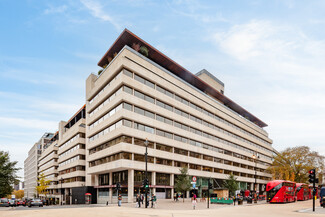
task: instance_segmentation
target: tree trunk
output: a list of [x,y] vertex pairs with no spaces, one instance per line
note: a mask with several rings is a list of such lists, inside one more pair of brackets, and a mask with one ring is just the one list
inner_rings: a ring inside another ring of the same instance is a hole
[[183,195],[183,203],[184,203],[186,191],[185,191]]

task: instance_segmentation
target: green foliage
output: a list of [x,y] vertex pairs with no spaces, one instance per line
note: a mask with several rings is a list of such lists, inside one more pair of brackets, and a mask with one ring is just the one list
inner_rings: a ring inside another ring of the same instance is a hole
[[147,57],[148,57],[149,53],[149,51],[147,47],[143,46],[141,46],[139,52],[143,55]]
[[[183,192],[185,196],[186,195],[186,191],[189,191],[191,188],[191,182],[188,173],[188,168],[186,167],[184,167],[180,169],[181,174],[177,176],[176,180],[175,181],[175,190],[178,192]],[[184,196],[183,198],[183,203],[184,201]]]
[[229,175],[228,179],[224,180],[224,187],[228,189],[229,191],[229,196],[233,196],[235,195],[235,191],[239,189],[239,181],[238,183],[236,176],[235,178],[233,174]]
[[12,193],[13,190],[12,185],[17,183],[19,177],[16,174],[16,172],[21,168],[16,168],[17,161],[11,162],[10,161],[9,154],[8,152],[0,151],[0,198],[3,197],[4,197]]
[[319,179],[322,180],[322,173],[320,172],[324,170],[324,161],[325,157],[321,155],[317,152],[311,151],[308,146],[298,146],[300,147],[288,148],[286,149],[274,157],[272,164],[267,170],[271,173],[274,179],[287,180],[294,181],[298,183],[308,183],[308,171],[313,168],[316,168],[316,173]]
[[98,75],[100,75],[102,73],[103,69],[101,69],[98,71]]
[[36,191],[38,195],[41,194],[47,193],[46,192],[47,188],[48,188],[51,181],[52,180],[46,180],[44,175],[42,172],[38,178],[38,186],[36,186]]

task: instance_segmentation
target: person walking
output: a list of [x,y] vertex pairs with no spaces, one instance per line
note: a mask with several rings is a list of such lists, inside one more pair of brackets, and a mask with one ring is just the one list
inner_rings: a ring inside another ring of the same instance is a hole
[[176,196],[176,203],[178,200],[179,195],[177,191]]
[[143,193],[142,195],[141,193],[141,202],[143,206],[144,197]]
[[233,196],[233,201],[235,207],[236,202],[236,198],[237,197]]
[[156,203],[157,199],[155,194],[152,194],[151,201],[151,208],[156,208]]
[[137,194],[136,201],[136,206],[137,208],[141,208],[141,198],[139,194]]
[[176,193],[174,193],[174,203],[176,200]]
[[122,198],[121,194],[119,194],[118,199],[118,206],[120,207],[121,206]]
[[192,204],[194,211],[196,208],[197,200],[196,199],[193,194],[192,200]]

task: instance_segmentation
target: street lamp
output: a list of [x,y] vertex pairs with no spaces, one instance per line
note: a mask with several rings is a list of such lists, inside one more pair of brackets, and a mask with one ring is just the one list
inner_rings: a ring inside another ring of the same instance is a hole
[[147,192],[148,194],[147,189],[147,185],[149,185],[149,183],[146,183],[148,182],[147,169],[147,157],[148,153],[147,152],[148,145],[148,141],[146,138],[146,141],[144,143],[146,148],[145,151],[146,149],[145,154],[145,181],[146,179],[145,184],[146,182],[145,186],[145,208],[147,208]]
[[63,179],[62,176],[60,180],[61,184],[61,207],[63,203],[63,192],[62,185]]
[[257,158],[259,158],[259,155],[258,157],[257,152],[254,152],[256,153],[252,155],[254,156],[252,156],[255,162],[255,165],[254,169],[255,173],[254,179],[255,177],[254,188],[255,193],[254,198],[254,203],[257,203]]

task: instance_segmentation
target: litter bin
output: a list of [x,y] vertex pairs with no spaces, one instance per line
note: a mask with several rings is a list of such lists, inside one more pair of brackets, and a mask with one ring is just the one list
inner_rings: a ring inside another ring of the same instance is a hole
[[242,205],[243,204],[243,200],[244,199],[240,198],[238,200],[238,205]]

